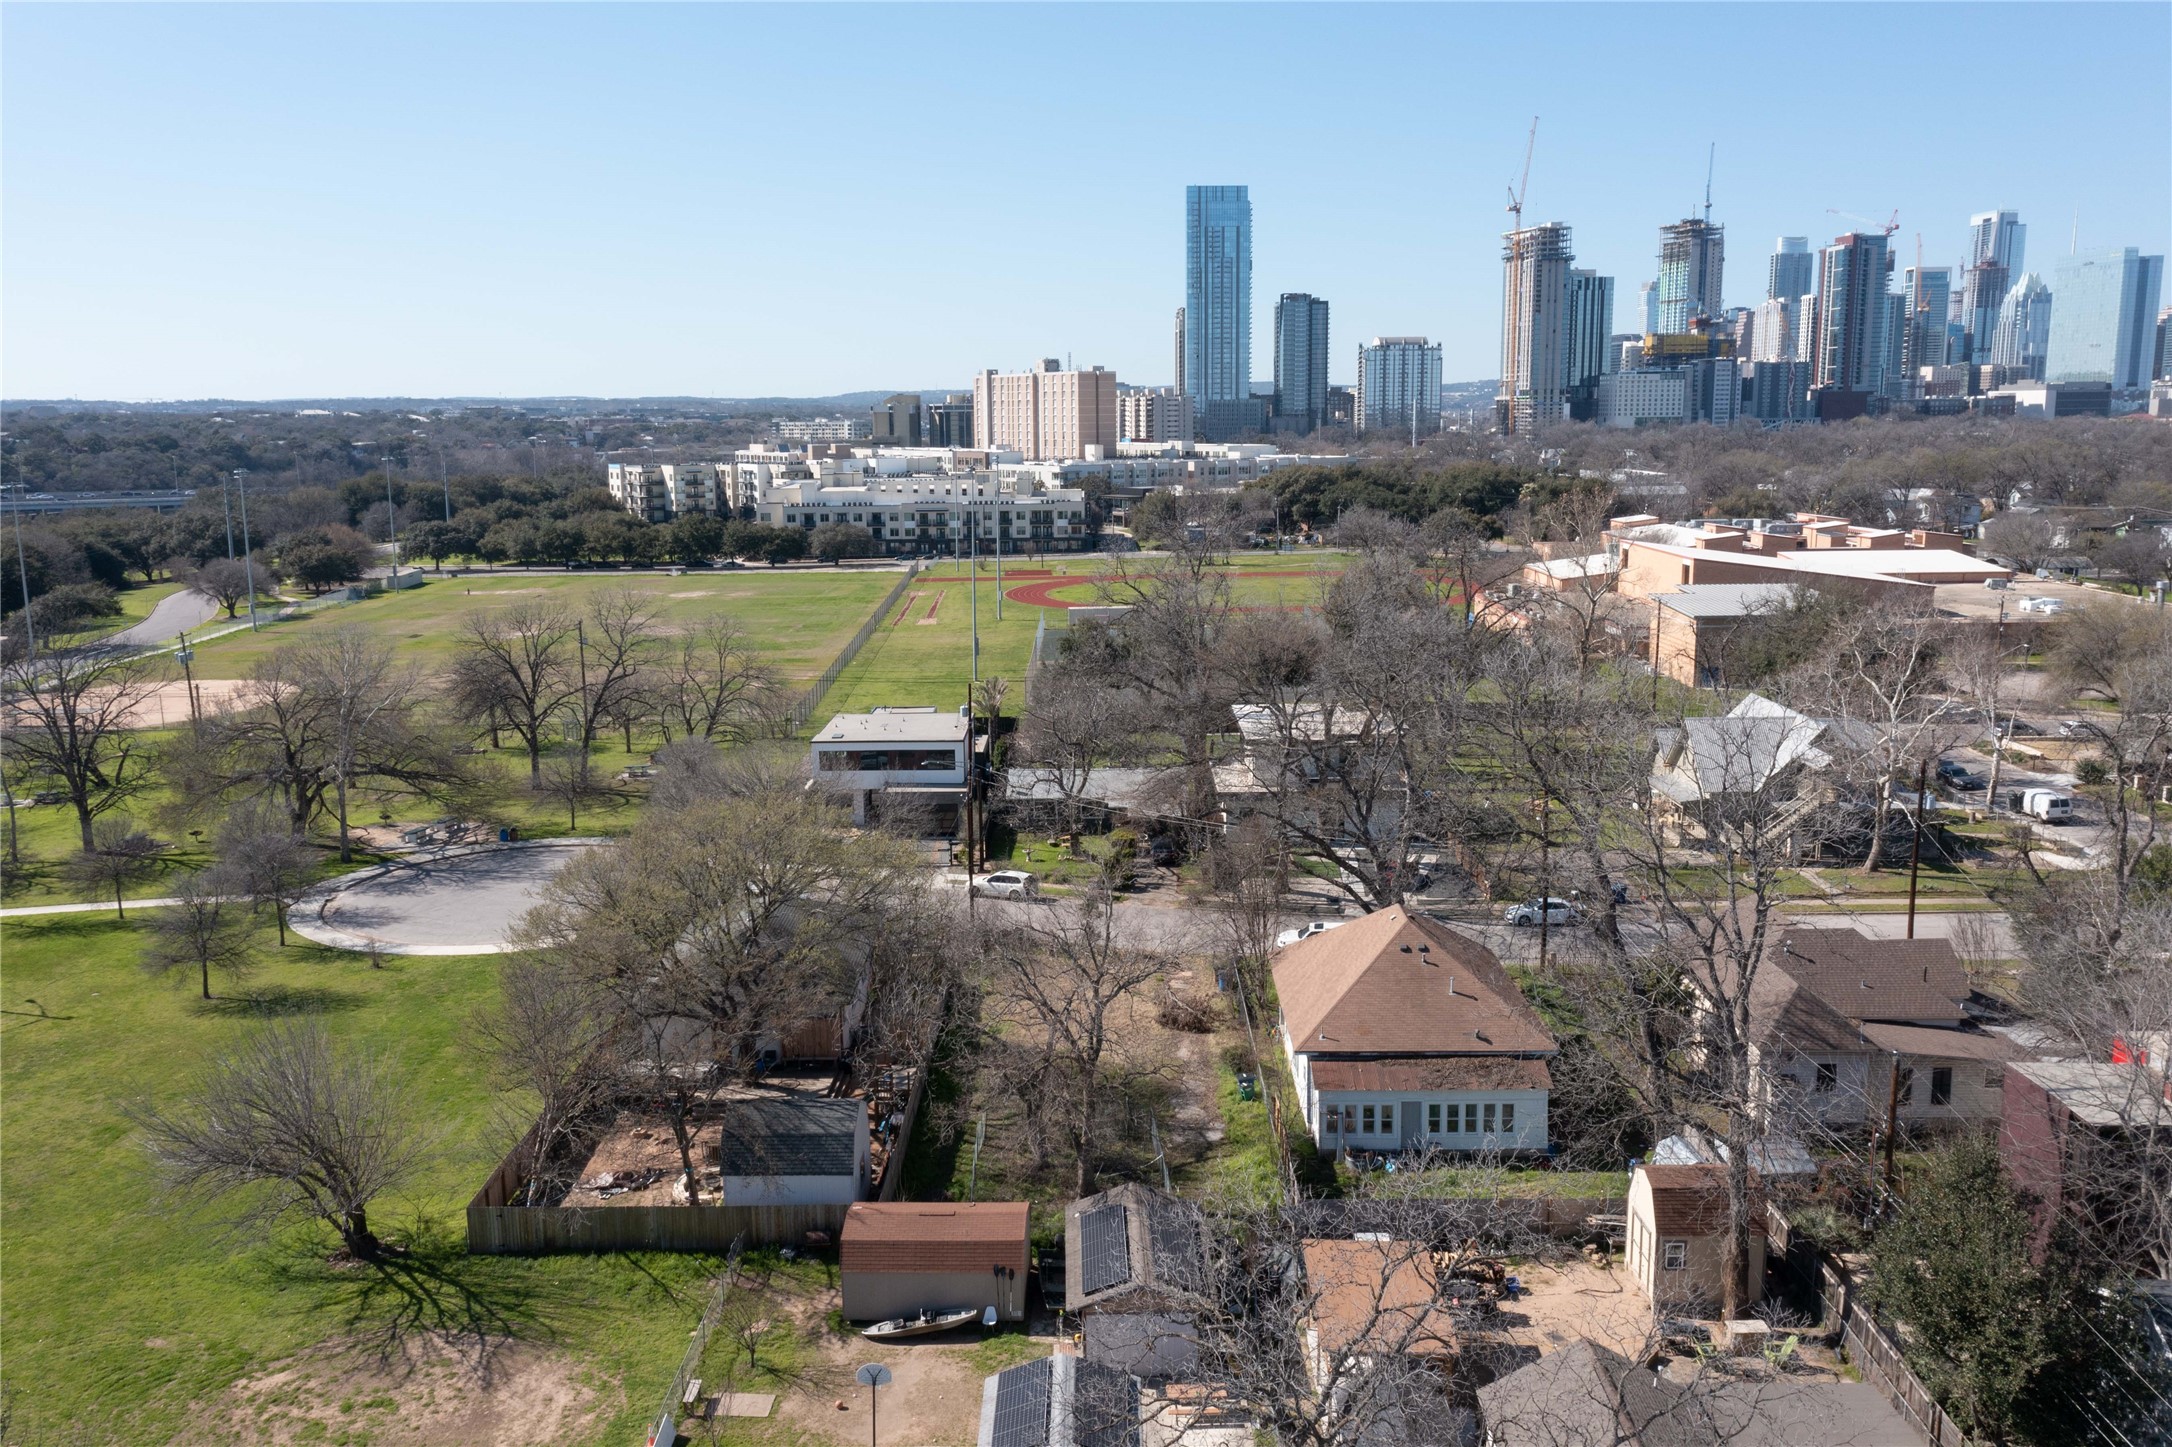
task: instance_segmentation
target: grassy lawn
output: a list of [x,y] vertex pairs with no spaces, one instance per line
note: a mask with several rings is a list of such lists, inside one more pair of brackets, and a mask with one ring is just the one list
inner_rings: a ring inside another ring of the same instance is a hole
[[[233,1382],[329,1339],[379,1339],[425,1329],[505,1330],[563,1356],[599,1401],[598,1417],[573,1441],[631,1442],[682,1354],[713,1258],[663,1255],[470,1259],[462,1247],[462,1207],[505,1144],[491,1128],[483,1064],[464,1046],[464,1022],[495,986],[491,958],[391,959],[375,970],[360,956],[297,945],[278,952],[264,929],[266,966],[238,992],[208,1005],[140,974],[136,928],[94,915],[7,923],[0,1073],[6,1100],[0,1143],[10,1167],[0,1218],[0,1269],[9,1290],[0,1343],[8,1368],[14,1442],[165,1441],[197,1423]],[[131,1101],[172,1102],[202,1064],[260,1015],[319,1010],[336,1036],[390,1055],[430,1142],[424,1170],[409,1192],[379,1204],[380,1228],[415,1247],[397,1271],[330,1267],[327,1234],[299,1227],[271,1241],[227,1235],[215,1219],[160,1193],[122,1110]],[[35,1019],[34,998],[54,1017]]]
[[824,669],[896,579],[896,574],[743,570],[683,575],[576,573],[563,576],[433,577],[421,587],[312,612],[255,633],[239,632],[201,644],[194,667],[198,678],[244,677],[251,663],[285,642],[344,626],[362,626],[395,640],[404,656],[434,667],[448,660],[468,616],[525,600],[546,600],[577,610],[597,591],[623,586],[653,598],[666,625],[684,625],[722,610],[738,620],[767,661],[787,677],[809,678]]
[[[1411,1179],[1399,1181],[1397,1186],[1419,1195],[1447,1198],[1474,1197],[1534,1198],[1547,1196],[1568,1199],[1625,1198],[1629,1181],[1627,1172],[1555,1170],[1506,1165],[1496,1168],[1442,1167],[1410,1174]],[[1348,1186],[1358,1179],[1347,1164],[1337,1164],[1337,1175]]]
[[120,615],[108,621],[111,631],[120,631],[146,620],[160,602],[182,589],[182,583],[171,581],[133,587],[119,592],[116,599],[121,609]]

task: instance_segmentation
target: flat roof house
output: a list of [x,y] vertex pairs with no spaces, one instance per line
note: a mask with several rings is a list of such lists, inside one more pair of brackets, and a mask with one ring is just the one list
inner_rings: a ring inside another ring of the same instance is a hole
[[1549,1059],[1558,1052],[1556,1042],[1491,951],[1448,928],[1397,905],[1287,946],[1277,956],[1272,972],[1282,1008],[1281,1034],[1305,1121],[1322,1150],[1543,1152],[1548,1146]]
[[971,722],[964,714],[927,707],[881,707],[866,713],[835,715],[810,742],[810,767],[817,785],[849,794],[853,823],[861,825],[905,807],[953,819],[964,799],[971,746]]
[[1017,1321],[1025,1318],[1028,1264],[1029,1207],[1023,1202],[860,1202],[848,1208],[840,1237],[840,1280],[844,1318],[854,1321],[880,1321],[910,1315],[924,1309],[994,1307],[1000,1320]]

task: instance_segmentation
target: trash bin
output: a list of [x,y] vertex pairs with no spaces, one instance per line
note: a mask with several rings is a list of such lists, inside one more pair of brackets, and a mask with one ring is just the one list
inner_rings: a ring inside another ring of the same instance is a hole
[[498,838],[499,842],[511,842],[513,835],[513,830],[508,827],[501,827],[498,832]]

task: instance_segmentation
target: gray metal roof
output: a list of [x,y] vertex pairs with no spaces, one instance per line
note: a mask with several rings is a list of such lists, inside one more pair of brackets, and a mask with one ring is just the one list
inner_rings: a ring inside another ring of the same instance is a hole
[[1803,590],[1792,584],[1763,583],[1691,584],[1667,593],[1653,595],[1653,600],[1661,606],[1686,616],[1700,618],[1732,618],[1777,612],[1788,605]]
[[850,1176],[858,1169],[857,1137],[867,1108],[862,1100],[789,1096],[772,1099],[739,1100],[727,1105],[718,1153],[725,1176],[751,1177]]

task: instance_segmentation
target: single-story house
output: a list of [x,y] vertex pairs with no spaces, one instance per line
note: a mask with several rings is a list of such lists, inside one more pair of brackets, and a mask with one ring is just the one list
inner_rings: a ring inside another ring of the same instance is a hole
[[1344,1150],[1539,1153],[1548,1147],[1549,1059],[1558,1052],[1556,1042],[1491,951],[1447,927],[1396,905],[1287,946],[1277,954],[1272,973],[1282,1008],[1281,1037],[1306,1125],[1324,1154]]
[[1853,929],[1788,926],[1777,931],[1750,989],[1753,1078],[1773,1128],[1785,1130],[1806,1121],[1826,1127],[1883,1127],[1889,1108],[1902,1125],[1930,1129],[1990,1123],[2000,1119],[2005,1069],[2029,1053],[2008,1036],[1980,1029],[1970,1013],[1971,988],[1965,967],[1949,942],[1941,939],[1895,940],[1870,938]]
[[1440,1284],[1430,1249],[1418,1242],[1371,1239],[1314,1239],[1303,1242],[1302,1253],[1309,1304],[1305,1338],[1308,1368],[1315,1393],[1331,1399],[1347,1390],[1353,1374],[1364,1375],[1391,1362],[1448,1368],[1457,1353],[1457,1338],[1448,1308],[1439,1298]]
[[[2004,1106],[1999,1139],[2001,1160],[2010,1179],[2037,1203],[2040,1237],[2046,1237],[2059,1212],[2069,1212],[2086,1220],[2122,1210],[2122,1198],[2155,1163],[2154,1190],[2172,1195],[2172,1167],[2167,1167],[2162,1141],[2172,1129],[2172,1082],[2163,1072],[2136,1062],[2064,1060],[2018,1062],[2007,1069],[2003,1086]],[[2110,1200],[2101,1200],[2092,1192],[2092,1183],[2104,1181],[2104,1152],[2114,1153],[2126,1169],[2115,1172]],[[2163,1261],[2138,1260],[2136,1265],[2159,1276],[2167,1269]],[[2154,1139],[2155,1149],[2137,1148]]]
[[1023,1320],[1027,1311],[1029,1208],[1024,1202],[859,1202],[848,1208],[840,1237],[840,1282],[844,1317],[853,1321],[879,1321],[909,1315],[924,1309],[994,1307],[1000,1320]]
[[1564,1447],[1597,1444],[1613,1447],[1801,1447],[1814,1443],[1845,1443],[1852,1447],[1920,1447],[1922,1439],[1871,1386],[1862,1383],[1730,1378],[1707,1372],[1690,1382],[1675,1381],[1588,1339],[1581,1339],[1482,1386],[1477,1390],[1486,1447]]
[[1169,1310],[1173,1299],[1199,1290],[1203,1284],[1204,1225],[1196,1205],[1137,1183],[1126,1183],[1070,1203],[1065,1212],[1065,1307],[1073,1315],[1156,1313]]
[[[1657,1310],[1714,1310],[1723,1298],[1725,1279],[1723,1238],[1730,1218],[1725,1166],[1717,1164],[1685,1165],[1644,1165],[1635,1170],[1628,1192],[1625,1264],[1631,1277]],[[1754,1206],[1742,1300],[1754,1302],[1763,1295],[1764,1247],[1761,1206]]]
[[1141,1447],[1142,1395],[1138,1380],[1129,1374],[1066,1354],[1041,1357],[985,1378],[977,1447]]
[[726,1105],[718,1150],[724,1205],[852,1204],[863,1199],[869,1186],[871,1158],[868,1115],[865,1101],[794,1094],[741,1098]]

